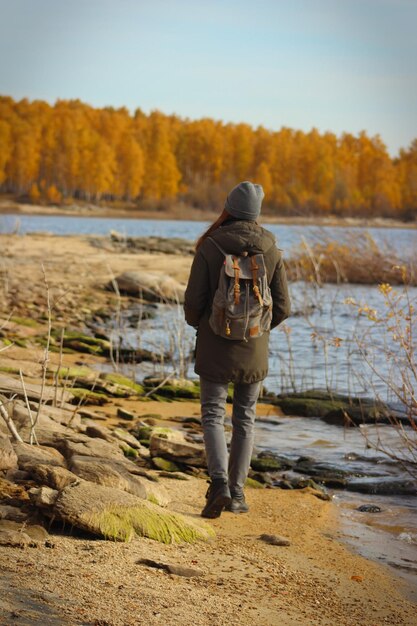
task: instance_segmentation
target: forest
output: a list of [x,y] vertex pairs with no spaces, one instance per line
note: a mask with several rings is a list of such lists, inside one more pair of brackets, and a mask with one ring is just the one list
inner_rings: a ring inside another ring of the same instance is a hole
[[215,210],[223,207],[225,195],[237,182],[248,179],[263,185],[265,193],[265,211],[272,215],[302,215],[379,216],[410,220],[417,216],[417,138],[406,148],[401,149],[397,158],[391,158],[380,136],[369,137],[364,130],[357,135],[344,133],[339,136],[331,132],[321,133],[314,128],[309,132],[283,127],[277,131],[241,123],[232,124],[208,118],[192,120],[154,110],[146,115],[139,107],[131,114],[127,108],[95,108],[78,100],[58,100],[53,106],[43,101],[15,100],[7,96],[0,96],[0,192],[34,204],[64,204],[76,201],[98,203],[130,203],[139,208],[168,209],[180,201],[191,208]]

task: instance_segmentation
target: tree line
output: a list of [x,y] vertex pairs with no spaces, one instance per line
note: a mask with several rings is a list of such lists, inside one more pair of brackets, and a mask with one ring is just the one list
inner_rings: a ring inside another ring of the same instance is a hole
[[276,132],[242,123],[234,124],[209,119],[189,120],[155,111],[147,115],[138,108],[131,115],[126,108],[95,108],[77,100],[58,100],[54,105],[38,100],[14,100],[7,96],[0,96],[0,192],[28,198],[34,203],[62,203],[75,199],[93,202],[126,201],[144,207],[167,208],[180,201],[194,207],[218,210],[223,207],[225,195],[237,182],[248,179],[263,185],[266,194],[265,208],[275,214],[349,215],[384,216],[412,219],[417,213],[417,138],[393,160],[379,136],[370,137],[364,132],[354,135],[347,133],[337,136],[330,132],[320,133],[315,129],[305,132],[284,127]]

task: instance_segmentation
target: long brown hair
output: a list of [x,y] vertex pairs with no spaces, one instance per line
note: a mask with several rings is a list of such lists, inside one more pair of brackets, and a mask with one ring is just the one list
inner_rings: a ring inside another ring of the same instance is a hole
[[209,227],[200,237],[197,241],[196,246],[197,251],[207,237],[209,237],[211,233],[221,226],[224,222],[231,218],[231,215],[224,209],[220,215]]

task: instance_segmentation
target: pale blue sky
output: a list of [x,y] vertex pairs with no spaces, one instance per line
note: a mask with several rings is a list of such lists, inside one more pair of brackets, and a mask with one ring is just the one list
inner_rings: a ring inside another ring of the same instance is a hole
[[202,2],[187,0],[0,0],[0,93],[16,98],[43,99],[53,103],[56,99],[78,98],[95,106],[127,106],[131,111],[139,107],[147,113],[153,109],[192,118],[208,117],[276,129],[286,126],[307,131],[316,126],[320,130],[379,133],[393,155],[417,136],[417,0],[209,0]]

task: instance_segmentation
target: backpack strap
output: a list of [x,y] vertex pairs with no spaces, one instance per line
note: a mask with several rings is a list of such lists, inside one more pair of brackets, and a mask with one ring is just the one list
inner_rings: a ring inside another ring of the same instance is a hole
[[250,257],[251,259],[252,278],[253,280],[253,290],[255,294],[255,296],[258,300],[260,306],[263,306],[263,301],[262,296],[259,290],[258,281],[258,277],[257,272],[259,268],[256,261],[256,256],[254,255]]
[[240,282],[239,284],[240,276],[240,268],[238,260],[238,258],[234,256],[231,258],[233,259],[234,281],[234,301],[235,305],[239,305],[240,293]]
[[211,241],[226,258],[227,254],[221,246],[211,237],[207,237],[207,239]]

